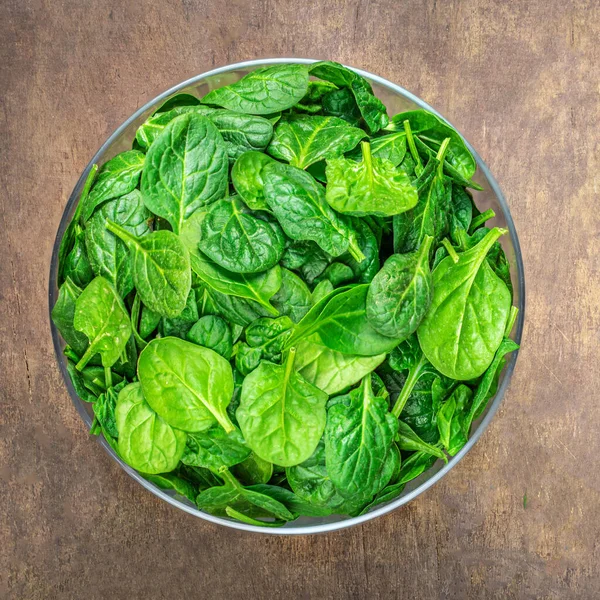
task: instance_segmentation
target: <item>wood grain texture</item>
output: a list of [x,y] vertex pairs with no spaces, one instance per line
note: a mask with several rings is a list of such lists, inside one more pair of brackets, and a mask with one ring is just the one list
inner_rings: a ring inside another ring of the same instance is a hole
[[[600,219],[597,207],[600,184],[600,45],[600,6],[597,1],[397,0],[297,2],[266,0],[199,1],[5,0],[0,5],[0,222],[3,244],[0,266],[0,471],[0,598],[299,598],[536,599],[596,598],[600,587],[600,472],[598,387],[600,383]],[[474,449],[444,480],[408,506],[364,526],[327,535],[289,539],[251,535],[212,526],[163,504],[132,481],[88,436],[66,393],[53,357],[46,304],[49,260],[54,237],[67,197],[84,166],[112,130],[141,105],[169,86],[213,67],[250,58],[273,56],[329,58],[375,72],[418,94],[448,117],[480,152],[503,187],[518,228],[525,259],[528,302],[524,343],[512,384],[497,418]]]

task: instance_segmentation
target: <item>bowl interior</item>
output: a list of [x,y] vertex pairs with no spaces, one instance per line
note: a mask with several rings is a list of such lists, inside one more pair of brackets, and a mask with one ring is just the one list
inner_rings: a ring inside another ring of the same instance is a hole
[[[121,460],[101,437],[97,440],[129,475],[157,496],[185,511],[210,521],[231,527],[263,533],[284,534],[318,533],[350,526],[366,521],[388,512],[408,502],[427,489],[458,463],[474,444],[486,428],[497,409],[507,387],[517,359],[518,350],[510,356],[500,379],[497,393],[479,419],[475,422],[472,435],[465,447],[446,465],[440,460],[430,469],[408,484],[400,497],[360,517],[350,518],[339,516],[316,518],[303,517],[278,529],[257,527],[210,515],[199,510],[187,500],[160,489],[143,478]],[[201,97],[211,90],[236,81],[252,70],[271,64],[285,62],[313,62],[312,60],[290,59],[271,59],[234,64],[197,76],[170,89],[141,108],[112,134],[89,163],[72,192],[61,220],[52,254],[49,293],[50,310],[58,297],[58,247],[65,230],[73,215],[87,175],[93,164],[101,165],[117,154],[130,149],[137,129],[165,100],[174,94],[184,92]],[[475,202],[481,211],[492,208],[497,216],[488,223],[509,229],[509,235],[502,236],[501,241],[511,266],[511,272],[514,288],[514,303],[520,310],[512,336],[520,344],[524,317],[524,280],[523,267],[517,234],[506,202],[497,183],[480,157],[467,142],[479,166],[474,179],[484,190],[473,192]],[[386,105],[390,116],[406,110],[424,108],[440,115],[427,104],[406,90],[379,77],[358,69],[354,69],[370,81],[376,94]],[[91,405],[82,401],[74,390],[67,372],[63,341],[53,323],[51,323],[54,346],[61,371],[74,405],[89,428],[94,417]]]

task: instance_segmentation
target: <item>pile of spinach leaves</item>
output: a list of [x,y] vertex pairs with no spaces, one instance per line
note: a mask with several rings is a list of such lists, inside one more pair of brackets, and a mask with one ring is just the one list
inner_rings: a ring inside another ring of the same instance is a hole
[[102,434],[124,461],[158,486],[183,496],[205,511],[251,524],[278,526],[302,516],[359,515],[400,495],[406,483],[465,446],[473,423],[494,395],[507,354],[518,346],[508,337],[516,317],[508,261],[498,241],[506,231],[485,226],[493,211],[479,212],[473,200],[475,161],[459,134],[434,115],[419,109],[390,117],[365,78],[335,62],[289,64],[257,69],[235,83],[209,92],[202,100],[184,93],[171,98],[138,129],[132,148],[91,171],[75,214],[60,245],[59,295],[51,315],[66,344],[69,374],[80,397],[94,406],[93,434]]

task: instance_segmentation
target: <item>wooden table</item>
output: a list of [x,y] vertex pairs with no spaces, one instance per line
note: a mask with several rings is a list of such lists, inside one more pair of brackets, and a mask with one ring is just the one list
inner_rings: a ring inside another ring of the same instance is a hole
[[[600,147],[600,27],[600,3],[568,0],[439,2],[379,0],[310,2],[257,0],[207,1],[5,0],[0,5],[0,217],[2,248],[0,262],[1,332],[0,411],[0,597],[20,599],[80,598],[289,598],[544,599],[598,598],[600,593],[600,299]],[[503,187],[516,222],[525,259],[528,294],[524,341],[513,382],[492,425],[467,458],[435,487],[406,507],[366,525],[326,535],[288,539],[247,534],[211,525],[170,507],[136,485],[89,437],[67,394],[53,356],[48,322],[47,287],[50,252],[66,200],[84,166],[105,138],[139,106],[173,84],[214,67],[250,58],[274,56],[329,58],[372,71],[413,91],[446,115],[479,151]]]

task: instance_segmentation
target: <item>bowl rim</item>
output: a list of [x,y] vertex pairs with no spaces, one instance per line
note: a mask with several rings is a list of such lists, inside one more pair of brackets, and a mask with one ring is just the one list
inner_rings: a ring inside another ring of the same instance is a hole
[[[476,443],[487,428],[497,411],[511,380],[519,353],[518,348],[511,355],[506,365],[501,383],[486,413],[463,448],[440,469],[416,488],[403,496],[364,515],[324,524],[275,528],[264,528],[214,516],[178,501],[145,479],[120,459],[101,435],[96,439],[105,450],[132,478],[149,491],[173,506],[190,514],[213,523],[234,529],[263,534],[282,535],[304,535],[330,532],[361,524],[391,512],[413,500],[435,484],[460,462]],[[55,356],[71,399],[77,411],[90,430],[92,419],[83,407],[83,402],[76,393],[69,378],[58,332],[51,318],[51,312],[57,298],[58,266],[58,253],[60,242],[70,221],[69,217],[79,197],[86,179],[92,167],[125,129],[141,115],[170,96],[209,77],[240,69],[289,63],[310,64],[319,61],[316,59],[279,57],[252,60],[229,64],[192,77],[169,88],[146,103],[115,129],[90,160],[76,184],[68,200],[60,220],[51,255],[49,279],[49,303],[50,323]],[[519,240],[509,207],[498,183],[481,157],[467,140],[460,134],[486,178],[502,209],[514,250],[519,294],[519,311],[514,332],[514,340],[520,345],[523,331],[525,312],[525,289],[524,268]],[[449,121],[422,99],[404,88],[370,72],[353,67],[348,67],[359,74],[410,100],[420,107],[433,113],[450,125]]]

